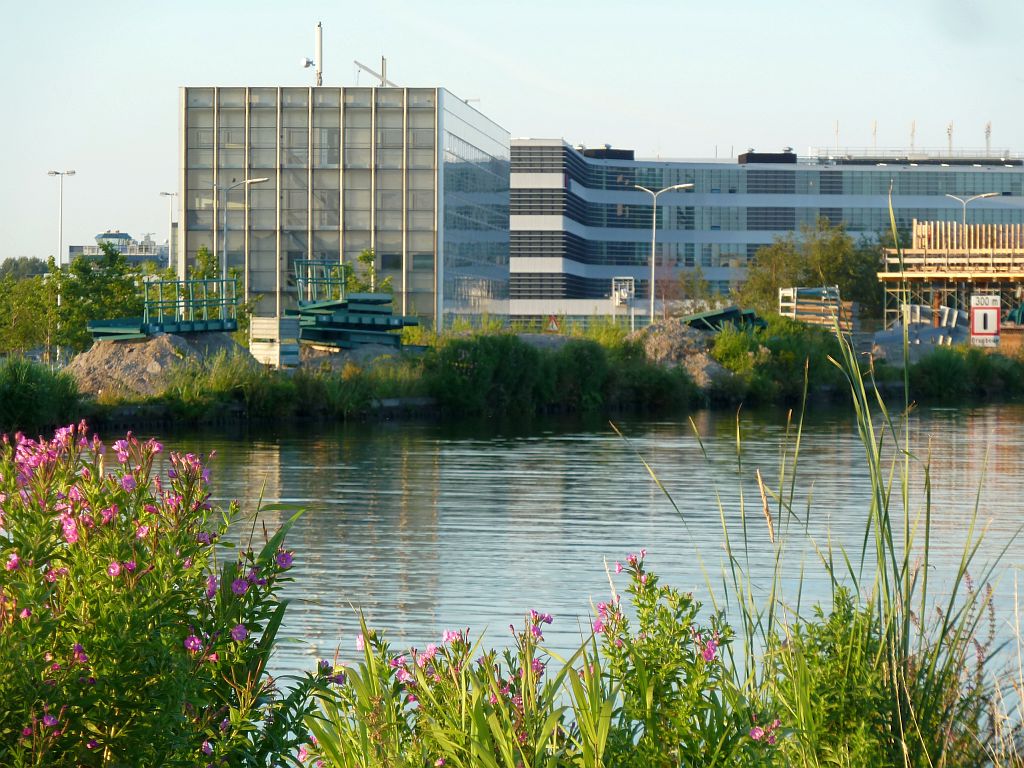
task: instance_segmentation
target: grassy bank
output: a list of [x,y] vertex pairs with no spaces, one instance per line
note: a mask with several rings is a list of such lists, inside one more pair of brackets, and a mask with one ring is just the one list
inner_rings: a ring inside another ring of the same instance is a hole
[[[108,394],[96,399],[80,397],[71,378],[22,360],[9,360],[0,365],[0,428],[35,431],[81,416],[125,425],[138,422],[215,423],[227,420],[286,421],[340,421],[370,417],[381,400],[406,399],[432,402],[431,412],[441,418],[518,417],[534,414],[680,413],[696,407],[796,403],[803,392],[805,367],[810,391],[847,398],[843,374],[831,361],[840,358],[839,344],[829,332],[774,316],[764,329],[725,329],[714,340],[709,354],[730,373],[715,377],[700,390],[682,367],[669,368],[649,361],[640,342],[630,340],[619,326],[599,325],[552,348],[538,348],[497,329],[441,337],[419,354],[398,354],[364,366],[349,362],[341,370],[304,368],[293,372],[271,371],[242,358],[222,355],[203,362],[185,361],[171,371],[161,392],[148,398]],[[994,397],[1009,398],[1024,395],[1024,359],[974,349],[943,347],[909,369],[910,395],[914,401],[951,403]],[[902,387],[902,369],[879,363],[873,373],[880,385]]]

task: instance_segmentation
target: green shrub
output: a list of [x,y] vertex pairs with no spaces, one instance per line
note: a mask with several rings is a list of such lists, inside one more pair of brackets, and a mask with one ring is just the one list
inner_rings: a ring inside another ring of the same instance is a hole
[[536,394],[540,380],[540,353],[511,334],[502,333],[462,338],[448,338],[442,344],[425,355],[423,365],[426,391],[450,412],[474,416],[482,415],[489,416],[516,413],[533,413],[537,402]]
[[88,441],[84,424],[59,430],[52,441],[7,440],[0,447],[0,561],[0,739],[0,764],[14,766],[267,765],[288,757],[305,737],[304,721],[322,677],[306,676],[289,694],[280,692],[266,670],[286,606],[276,598],[292,564],[292,554],[282,547],[287,525],[259,549],[229,553],[222,543],[229,518],[208,505],[207,468],[198,456],[172,454],[166,481],[153,474],[154,457],[163,449],[156,441],[118,440],[108,449],[96,438]]
[[11,431],[20,430],[32,433],[72,420],[77,416],[81,403],[76,383],[69,374],[62,372],[55,373],[45,366],[22,358],[13,357],[0,361],[0,431]]
[[[567,661],[553,656],[542,648],[544,629],[554,618],[532,610],[507,651],[485,650],[464,631],[446,631],[438,644],[395,654],[381,635],[361,626],[362,661],[333,670],[336,685],[322,698],[320,712],[307,721],[317,740],[307,751],[330,768],[473,767],[590,768],[704,766],[767,766],[775,764],[778,725],[766,713],[754,712],[733,687],[721,654],[731,641],[731,631],[718,614],[706,625],[699,620],[700,606],[690,596],[659,584],[656,575],[644,568],[643,553],[626,558],[630,609],[622,607],[617,595],[598,605],[591,635]],[[760,713],[765,727],[754,725]]]

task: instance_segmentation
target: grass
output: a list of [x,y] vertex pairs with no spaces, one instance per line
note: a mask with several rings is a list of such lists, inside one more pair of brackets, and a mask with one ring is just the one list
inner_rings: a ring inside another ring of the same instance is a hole
[[18,430],[31,434],[40,432],[50,427],[69,423],[80,416],[81,400],[74,380],[66,373],[52,371],[47,366],[16,357],[0,360],[0,433]]

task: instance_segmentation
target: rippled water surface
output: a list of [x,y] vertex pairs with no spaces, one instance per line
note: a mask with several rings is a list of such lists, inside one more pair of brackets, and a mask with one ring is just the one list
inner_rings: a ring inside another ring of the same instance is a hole
[[[784,488],[793,488],[794,515],[781,514],[773,502],[776,527],[785,541],[785,571],[792,576],[805,566],[805,599],[826,596],[827,580],[814,549],[842,545],[858,562],[869,495],[863,450],[848,414],[824,411],[806,418],[794,480],[792,459],[795,437],[782,412],[741,413],[742,458],[737,461],[736,416],[726,412],[700,412],[693,419],[622,422],[623,439],[606,426],[541,425],[511,430],[486,426],[456,429],[420,424],[392,424],[299,433],[232,436],[195,434],[164,436],[169,449],[218,452],[212,476],[217,500],[238,499],[244,511],[255,510],[258,498],[305,507],[289,539],[298,563],[286,594],[294,600],[283,630],[289,641],[275,661],[279,672],[307,669],[316,657],[352,657],[359,608],[371,626],[385,630],[395,644],[423,646],[448,628],[486,629],[489,644],[505,646],[509,625],[531,608],[553,613],[556,621],[546,634],[550,645],[564,651],[577,643],[594,603],[607,597],[609,586],[605,566],[644,546],[649,566],[671,583],[709,602],[709,584],[722,595],[723,517],[758,584],[767,585],[776,553],[768,537],[754,472],[759,468],[769,488],[778,488],[785,455]],[[979,521],[989,529],[980,557],[990,559],[1023,522],[1020,487],[1024,478],[1024,407],[1003,405],[969,409],[919,411],[911,418],[910,447],[922,461],[930,457],[933,528],[933,571],[939,583],[959,559],[980,488]],[[1011,614],[1013,577],[1024,559],[1013,546],[1003,562],[998,600],[1000,623]],[[923,509],[922,472],[916,470],[911,495],[914,510]],[[639,457],[643,455],[677,506],[658,488]],[[287,516],[277,512],[262,515],[271,529]],[[745,508],[748,546],[743,551],[741,530]]]

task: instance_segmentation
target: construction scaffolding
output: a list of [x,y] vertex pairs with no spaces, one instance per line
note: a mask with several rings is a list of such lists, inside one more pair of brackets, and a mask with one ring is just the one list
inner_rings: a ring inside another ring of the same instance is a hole
[[943,307],[966,312],[970,307],[971,296],[976,294],[999,295],[1002,312],[1020,315],[1024,292],[1024,224],[960,224],[945,221],[921,222],[914,220],[912,226],[912,245],[902,250],[884,248],[882,270],[877,275],[885,290],[885,326],[889,328],[900,322],[909,306],[923,306],[932,308],[932,317],[937,320]]

